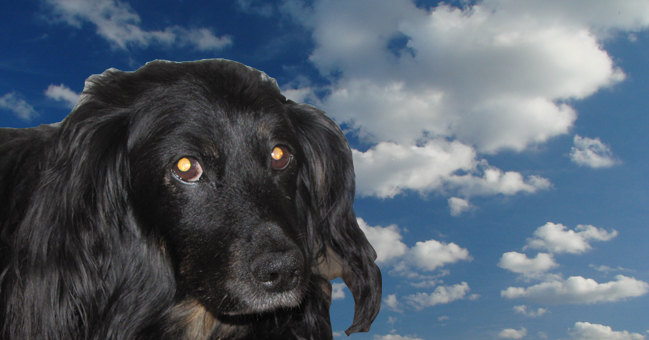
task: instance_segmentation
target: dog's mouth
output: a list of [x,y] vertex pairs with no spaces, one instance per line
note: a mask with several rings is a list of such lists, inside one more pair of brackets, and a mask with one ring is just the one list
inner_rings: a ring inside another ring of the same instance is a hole
[[[226,294],[219,310],[219,314],[231,316],[271,312],[278,309],[289,309],[299,305],[306,294],[310,273],[306,269],[303,257],[299,251],[286,251],[282,252],[265,252],[255,257],[245,265],[243,261],[237,263],[239,270],[233,270],[234,277],[227,281],[225,288]],[[230,303],[224,301],[229,299]]]
[[306,288],[301,284],[290,290],[276,293],[268,293],[253,289],[248,290],[236,303],[236,307],[229,309],[220,307],[217,314],[227,316],[237,316],[256,315],[275,311],[281,309],[288,309],[296,307],[301,303],[304,297]]
[[234,316],[239,315],[257,314],[271,312],[280,309],[287,309],[296,307],[301,303],[304,296],[304,289],[300,289],[301,286],[291,290],[279,293],[267,294],[254,294],[258,296],[252,296],[244,300],[244,305],[239,309],[224,313],[226,315]]

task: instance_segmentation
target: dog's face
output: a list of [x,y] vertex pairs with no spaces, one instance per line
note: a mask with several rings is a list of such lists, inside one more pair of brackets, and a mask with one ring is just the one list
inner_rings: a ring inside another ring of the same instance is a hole
[[[290,121],[280,105],[269,105],[262,109],[251,107],[234,107],[213,89],[201,89],[201,83],[185,83],[165,89],[166,96],[144,95],[138,105],[148,108],[132,129],[148,132],[132,140],[129,156],[131,167],[133,197],[137,198],[135,213],[146,233],[158,240],[168,253],[174,265],[180,288],[215,314],[238,314],[262,312],[299,304],[304,294],[311,270],[309,261],[313,255],[307,252],[307,234],[305,222],[298,215],[296,201],[298,172],[301,165],[301,150]],[[191,100],[179,104],[175,98],[167,96],[169,92]],[[157,107],[168,107],[175,102],[174,111],[160,112]]]
[[[183,324],[197,320],[196,313],[208,311],[215,318],[258,323],[258,316],[286,311],[287,318],[303,325],[306,333],[329,327],[330,279],[341,276],[355,297],[355,315],[348,333],[368,330],[381,305],[381,274],[374,262],[376,254],[358,226],[353,209],[354,179],[351,151],[340,128],[317,108],[286,100],[274,81],[263,73],[223,59],[185,63],[153,62],[134,72],[109,71],[89,79],[78,106],[56,129],[56,143],[49,157],[49,168],[33,194],[49,204],[33,204],[27,214],[24,240],[29,240],[30,229],[52,224],[64,239],[82,229],[87,239],[69,253],[72,262],[84,257],[96,262],[89,266],[109,289],[130,289],[144,293],[158,291],[157,298],[173,296],[160,313]],[[121,267],[161,276],[159,289],[140,287],[127,272],[119,272]],[[137,257],[134,261],[123,260],[127,253]],[[94,245],[106,252],[100,257]],[[43,242],[27,242],[28,248]],[[61,277],[70,280],[77,272]]]

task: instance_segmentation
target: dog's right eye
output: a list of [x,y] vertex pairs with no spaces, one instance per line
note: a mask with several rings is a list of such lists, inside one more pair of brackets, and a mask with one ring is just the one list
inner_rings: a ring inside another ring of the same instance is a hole
[[196,159],[189,157],[183,157],[176,163],[173,169],[173,172],[176,177],[185,182],[197,182],[200,178],[203,172],[203,170],[200,164]]
[[271,154],[271,165],[273,169],[278,170],[282,170],[288,167],[289,164],[293,158],[293,155],[289,152],[287,148],[283,146],[275,146]]

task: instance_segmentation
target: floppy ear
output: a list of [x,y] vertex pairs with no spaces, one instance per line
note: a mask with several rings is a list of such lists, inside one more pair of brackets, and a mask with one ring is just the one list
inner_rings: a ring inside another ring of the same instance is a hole
[[[14,270],[10,274],[15,287],[7,301],[6,322],[15,338],[34,339],[88,338],[92,335],[121,338],[117,333],[124,332],[130,327],[124,322],[121,330],[110,329],[112,313],[125,312],[122,316],[125,320],[133,320],[134,325],[145,317],[142,313],[152,303],[142,296],[144,290],[129,293],[128,302],[120,296],[125,288],[141,286],[152,280],[146,276],[153,275],[164,287],[164,268],[160,274],[142,262],[148,249],[141,244],[135,222],[129,209],[128,192],[129,167],[127,150],[129,111],[125,108],[117,108],[95,99],[86,97],[61,124],[58,130],[52,137],[46,159],[40,160],[42,170],[23,219],[14,233],[12,246]],[[139,307],[127,310],[121,304],[130,303]],[[147,296],[155,301],[160,302],[160,296]]]
[[327,117],[324,112],[306,104],[297,104],[288,100],[288,112],[298,136],[302,154],[298,155],[301,168],[298,177],[298,200],[306,203],[304,209],[309,212],[308,221],[311,245],[315,252],[315,272],[330,280],[337,277],[341,277],[352,293],[355,301],[355,311],[353,323],[345,333],[367,332],[380,309],[382,280],[380,271],[374,262],[377,255],[358,225],[353,208],[354,192],[354,176],[352,154],[346,138],[336,123]]

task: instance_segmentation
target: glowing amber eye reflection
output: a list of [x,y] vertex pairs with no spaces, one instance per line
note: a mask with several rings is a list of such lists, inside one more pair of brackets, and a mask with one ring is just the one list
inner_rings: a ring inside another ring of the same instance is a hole
[[196,159],[189,157],[183,157],[177,162],[175,166],[172,170],[176,177],[183,181],[188,182],[197,182],[201,177],[203,170],[200,164]]
[[283,150],[279,147],[275,147],[271,155],[272,158],[277,161],[281,159],[283,159],[282,158],[284,154]]
[[186,172],[190,169],[192,165],[191,161],[187,158],[183,158],[178,161],[177,166],[180,171]]
[[292,155],[286,147],[282,146],[275,146],[271,154],[271,165],[273,169],[278,170],[282,170],[287,168],[292,159]]

